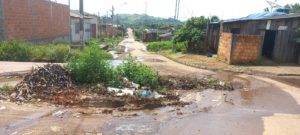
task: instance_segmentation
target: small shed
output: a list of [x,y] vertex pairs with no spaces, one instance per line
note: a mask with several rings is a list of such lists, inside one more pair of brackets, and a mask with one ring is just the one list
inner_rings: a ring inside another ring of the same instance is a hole
[[[98,34],[98,19],[97,17],[87,13],[85,13],[84,18],[84,41],[86,41],[92,38],[96,38]],[[71,40],[73,43],[77,43],[80,42],[80,15],[79,11],[75,10],[73,10],[70,12],[71,24]]]
[[[220,41],[219,42],[218,54],[223,54],[219,52],[224,52],[223,47],[221,49],[222,43],[231,42],[235,41],[236,37],[240,37],[244,36],[242,41],[245,42],[240,46],[246,46],[246,41],[252,41],[247,38],[253,38],[258,36],[262,36],[262,42],[256,41],[256,43],[261,43],[258,47],[259,51],[256,60],[261,56],[263,56],[280,63],[300,63],[300,45],[296,41],[296,29],[300,27],[300,13],[289,14],[281,12],[264,12],[262,13],[254,14],[238,19],[225,20],[225,21],[218,23],[220,24],[219,33],[218,39],[214,39],[214,34],[208,34],[208,42],[215,42],[212,39]],[[208,33],[214,33],[212,31],[216,31],[219,29],[215,27],[209,27]],[[231,33],[233,38],[223,38],[228,37]],[[229,54],[233,55],[238,52],[230,52]],[[213,46],[213,43],[210,43],[210,46]],[[247,47],[243,49],[252,49]],[[254,54],[249,53],[252,57]],[[256,52],[256,50],[252,50],[252,52]],[[245,53],[242,51],[238,53]],[[229,39],[231,41],[225,41]]]

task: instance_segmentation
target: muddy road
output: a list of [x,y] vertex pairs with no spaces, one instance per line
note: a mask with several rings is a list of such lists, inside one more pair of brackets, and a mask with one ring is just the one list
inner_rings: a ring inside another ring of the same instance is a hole
[[[134,41],[131,30],[129,32],[129,38],[125,39],[120,45],[125,47],[125,53],[117,56],[116,59],[123,59],[129,53],[138,60],[152,67],[158,71],[160,75],[183,76],[190,76],[199,78],[207,76],[213,76],[223,80],[232,82],[235,89],[234,91],[224,91],[209,89],[202,91],[195,90],[191,91],[178,92],[180,96],[180,100],[192,103],[183,107],[175,106],[169,106],[151,110],[130,111],[122,112],[114,110],[110,112],[110,108],[84,107],[86,108],[75,107],[55,106],[47,103],[17,104],[2,100],[0,103],[0,134],[28,135],[45,134],[67,134],[106,135],[125,134],[148,135],[158,134],[167,135],[171,134],[178,135],[197,135],[201,134],[210,135],[217,135],[221,134],[230,135],[257,135],[264,134],[268,135],[272,134],[285,135],[300,135],[300,88],[296,81],[290,81],[290,79],[284,79],[277,78],[273,79],[259,76],[229,73],[225,72],[216,72],[189,67],[172,61],[162,56],[147,52],[144,44]],[[299,80],[299,77],[294,77],[293,80]]]

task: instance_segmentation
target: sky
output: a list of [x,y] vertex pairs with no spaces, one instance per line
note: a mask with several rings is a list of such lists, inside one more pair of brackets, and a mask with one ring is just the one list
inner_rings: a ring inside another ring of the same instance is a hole
[[[216,15],[223,19],[228,19],[244,17],[250,14],[260,12],[265,8],[269,6],[265,0],[181,0],[179,18],[181,20],[185,20],[191,17],[200,16],[209,16]],[[115,14],[123,14],[121,13],[130,14],[142,14],[147,13],[148,15],[160,17],[167,18],[173,17],[175,13],[175,0],[84,0],[84,11],[95,14],[106,15],[109,10],[114,6],[115,8]],[[293,4],[292,3],[300,2],[300,0],[276,0],[279,5]],[[70,0],[71,9],[78,9],[79,5],[79,0]],[[53,0],[62,3],[68,3],[68,0]],[[272,0],[270,1],[276,1]]]

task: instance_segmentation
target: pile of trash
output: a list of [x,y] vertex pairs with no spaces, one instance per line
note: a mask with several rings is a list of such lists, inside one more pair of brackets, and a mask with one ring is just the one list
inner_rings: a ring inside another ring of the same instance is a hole
[[200,79],[196,78],[186,77],[179,77],[167,76],[163,76],[165,77],[160,77],[160,85],[165,87],[169,89],[178,90],[202,90],[206,89],[225,90],[233,90],[233,88],[231,84],[211,77],[205,77]]
[[63,91],[67,91],[68,89],[72,87],[72,83],[70,75],[68,71],[61,66],[57,64],[48,64],[42,67],[33,68],[30,74],[26,75],[23,81],[15,87],[15,91],[12,95],[11,93],[11,98],[17,101],[22,101],[29,100],[33,98],[44,98],[52,96]]
[[123,78],[123,83],[125,87],[126,88],[116,88],[108,87],[107,90],[108,93],[111,93],[117,96],[135,96],[143,98],[156,98],[154,99],[162,98],[165,96],[161,95],[155,91],[154,91],[147,87],[140,87],[140,85],[130,81],[126,78]]

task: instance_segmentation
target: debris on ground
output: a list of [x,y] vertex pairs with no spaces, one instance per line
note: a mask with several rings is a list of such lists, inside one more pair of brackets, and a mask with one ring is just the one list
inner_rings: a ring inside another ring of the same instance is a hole
[[67,110],[60,110],[55,112],[51,115],[53,116],[62,118],[60,117],[63,117],[63,114],[67,112]]
[[26,75],[23,81],[16,86],[14,91],[17,91],[10,96],[15,100],[20,101],[29,100],[36,97],[44,98],[49,97],[58,93],[60,93],[69,88],[72,87],[72,83],[70,75],[68,71],[61,66],[57,64],[49,64],[42,67],[33,68],[30,74]]
[[107,88],[108,92],[115,94],[117,95],[115,96],[122,96],[129,95],[133,96],[135,91],[134,89],[125,88],[123,89],[109,87]]
[[168,89],[187,90],[195,90],[193,89],[202,90],[207,89],[224,90],[233,90],[233,88],[231,84],[211,77],[205,77],[200,79],[196,78],[186,77],[180,77],[166,76],[162,76],[164,77],[160,77],[159,82],[160,80],[160,85],[163,86],[167,87]]

